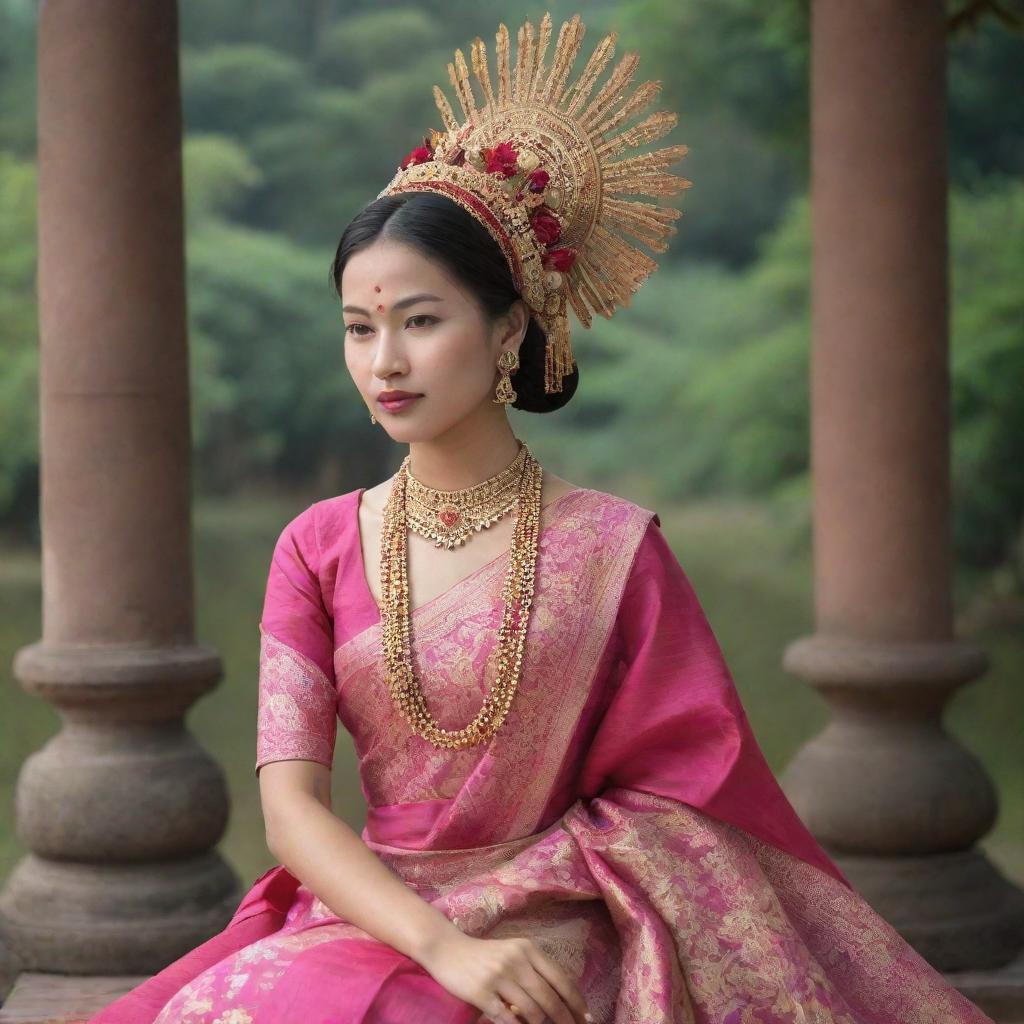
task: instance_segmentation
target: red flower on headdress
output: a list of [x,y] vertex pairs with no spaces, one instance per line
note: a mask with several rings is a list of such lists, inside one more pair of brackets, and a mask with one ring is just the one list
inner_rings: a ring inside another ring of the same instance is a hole
[[542,264],[545,269],[564,273],[569,271],[575,263],[578,254],[576,250],[570,247],[565,247],[549,250],[542,256]]
[[412,165],[424,163],[433,159],[433,152],[428,146],[420,146],[410,151],[403,160],[399,167],[403,170]]
[[491,149],[483,149],[481,152],[486,161],[485,170],[489,173],[499,173],[506,178],[510,178],[516,174],[518,170],[517,162],[518,158],[518,153],[509,142],[503,142]]
[[539,242],[544,245],[550,245],[557,241],[561,234],[561,225],[558,219],[547,206],[539,206],[530,217],[531,226]]
[[541,168],[532,171],[528,176],[527,180],[529,191],[537,193],[543,191],[549,183],[550,177],[547,171]]

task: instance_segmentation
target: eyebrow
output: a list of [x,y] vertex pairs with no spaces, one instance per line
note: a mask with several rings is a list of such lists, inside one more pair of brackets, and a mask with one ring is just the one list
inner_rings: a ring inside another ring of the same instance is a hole
[[[403,309],[423,301],[444,301],[441,297],[435,295],[423,293],[410,296],[393,303],[392,309],[398,310]],[[351,305],[344,305],[342,311],[365,316],[370,316],[369,312],[363,308]]]

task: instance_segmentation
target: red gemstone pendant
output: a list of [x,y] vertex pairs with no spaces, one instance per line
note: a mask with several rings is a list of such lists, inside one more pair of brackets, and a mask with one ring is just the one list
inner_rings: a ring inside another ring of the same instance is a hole
[[444,509],[438,513],[438,518],[445,527],[449,530],[460,518],[460,514],[458,510],[452,509]]

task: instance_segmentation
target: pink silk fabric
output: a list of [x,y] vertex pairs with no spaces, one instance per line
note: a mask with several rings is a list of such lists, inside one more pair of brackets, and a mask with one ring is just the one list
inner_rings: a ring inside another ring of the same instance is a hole
[[[579,487],[544,507],[536,583],[521,679],[507,720],[487,742],[460,751],[437,750],[411,731],[392,703],[382,668],[379,612],[366,581],[357,527],[361,489],[313,504],[284,528],[273,553],[260,629],[261,657],[256,769],[273,760],[300,758],[332,765],[338,719],[354,739],[368,812],[362,838],[405,883],[466,933],[483,938],[528,937],[576,978],[599,1024],[979,1024],[991,1021],[916,953],[859,895],[799,819],[762,756],[707,618],[653,511],[605,492]],[[419,964],[338,916],[280,864],[255,881],[226,929],[90,1019],[100,1024],[477,1024],[481,1012],[447,992]],[[412,613],[413,659],[428,704],[443,727],[458,728],[472,718],[490,685],[507,551]]]

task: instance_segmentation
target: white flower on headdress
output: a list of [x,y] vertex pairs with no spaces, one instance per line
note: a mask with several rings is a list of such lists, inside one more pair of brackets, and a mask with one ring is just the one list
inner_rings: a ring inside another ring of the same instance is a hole
[[518,166],[521,171],[529,172],[540,166],[540,158],[534,151],[527,149],[523,149],[519,151],[518,162]]

